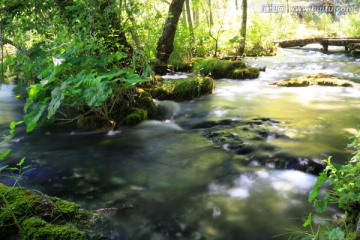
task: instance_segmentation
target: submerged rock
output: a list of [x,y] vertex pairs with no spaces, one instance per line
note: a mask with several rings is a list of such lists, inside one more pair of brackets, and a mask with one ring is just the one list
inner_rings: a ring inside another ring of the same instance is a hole
[[290,169],[317,174],[321,172],[325,166],[323,162],[315,159],[292,155],[281,151],[276,144],[271,143],[274,141],[283,141],[288,142],[294,140],[285,134],[280,130],[284,127],[284,123],[272,118],[255,118],[247,121],[231,121],[227,120],[217,121],[208,121],[194,126],[193,129],[205,129],[203,136],[222,149],[230,152],[234,154],[234,159],[241,160],[242,164],[250,166],[265,166],[269,168],[284,169]]
[[316,74],[306,75],[301,77],[284,80],[280,81],[272,82],[271,85],[283,86],[288,87],[304,87],[312,85],[331,86],[347,87],[351,87],[355,85],[355,83],[351,81],[343,79],[340,79],[333,75],[322,73],[318,73]]
[[83,210],[81,210],[79,205],[54,197],[36,194],[24,188],[16,187],[10,187],[0,184],[0,205],[1,209],[0,216],[0,239],[20,239],[33,240],[37,239],[60,240],[66,240],[99,239],[103,240],[110,239],[110,232],[108,229],[108,222],[102,215]]
[[242,61],[237,60],[235,61],[225,60],[221,60],[214,58],[205,59],[199,58],[194,60],[193,71],[202,75],[206,76],[210,76],[216,79],[224,78],[237,79],[253,79],[258,77],[260,73],[258,68],[248,66]]

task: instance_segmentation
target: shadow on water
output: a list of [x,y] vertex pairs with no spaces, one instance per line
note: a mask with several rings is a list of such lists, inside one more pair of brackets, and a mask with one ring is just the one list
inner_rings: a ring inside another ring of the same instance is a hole
[[[219,80],[214,94],[191,101],[178,104],[168,101],[161,104],[163,121],[147,121],[135,127],[124,127],[108,133],[88,133],[62,126],[40,129],[27,136],[21,128],[9,146],[14,149],[9,161],[13,162],[25,155],[33,170],[27,173],[22,183],[26,187],[80,203],[84,208],[95,209],[106,207],[119,207],[130,204],[136,208],[110,217],[113,226],[113,239],[221,239],[264,240],[285,232],[287,227],[296,226],[301,227],[304,219],[312,208],[306,201],[308,193],[316,179],[309,167],[301,165],[333,155],[335,161],[342,162],[350,156],[350,152],[344,150],[352,131],[360,128],[358,112],[360,107],[360,87],[350,88],[313,87],[305,88],[277,88],[268,84],[273,81],[321,71],[359,80],[359,60],[340,53],[328,55],[309,49],[302,50],[290,49],[276,57],[249,60],[249,64],[262,64],[267,66],[267,71],[261,74],[259,79],[250,81]],[[21,104],[12,96],[10,87],[2,86],[0,93],[0,124],[3,130],[10,120],[21,119]],[[332,217],[337,211],[332,208],[323,216]],[[9,181],[1,177],[1,182]],[[284,236],[275,239],[288,239]]]

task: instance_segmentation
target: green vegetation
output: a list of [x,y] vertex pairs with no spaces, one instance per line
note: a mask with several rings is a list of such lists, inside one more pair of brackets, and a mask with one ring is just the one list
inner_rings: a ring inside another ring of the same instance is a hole
[[247,66],[244,62],[240,61],[220,60],[215,58],[205,59],[199,58],[194,60],[193,71],[205,76],[210,76],[216,79],[222,78],[241,79],[251,79],[259,77],[259,69],[252,67]]
[[[320,175],[313,189],[309,195],[309,202],[313,202],[319,211],[324,211],[328,203],[336,203],[339,207],[345,211],[346,215],[344,220],[339,228],[335,228],[330,232],[343,232],[343,238],[337,238],[340,239],[351,239],[356,239],[356,229],[360,219],[360,142],[360,132],[353,138],[353,142],[347,146],[355,150],[353,157],[344,165],[333,163],[329,157],[326,161],[327,165],[324,171]],[[316,198],[320,196],[321,188],[326,180],[332,185],[332,190],[326,192],[325,196],[320,200]]]
[[[13,188],[0,184],[0,195],[4,197],[0,201],[0,207],[2,210],[0,213],[0,237],[3,239],[13,239],[16,237],[20,239],[61,239],[65,240],[74,239],[106,239],[106,232],[101,229],[107,223],[100,215],[86,211],[80,210],[80,206],[74,203],[65,201],[58,198],[35,194],[24,188],[18,187]],[[16,223],[14,219],[12,215],[16,216]]]
[[[328,165],[319,176],[312,190],[309,195],[308,201],[314,205],[319,213],[324,212],[327,208],[328,204],[335,204],[346,213],[344,219],[339,219],[335,222],[334,220],[326,221],[325,224],[314,223],[314,222],[311,212],[303,226],[308,227],[312,230],[309,233],[303,230],[299,230],[289,233],[293,236],[299,237],[308,236],[300,239],[310,239],[353,240],[357,239],[357,228],[360,218],[360,135],[360,131],[353,139],[352,143],[348,145],[348,147],[354,149],[353,157],[344,165],[331,162],[331,157],[323,161]],[[330,182],[331,188],[324,193],[322,188],[326,182]],[[318,225],[318,229],[314,232],[313,225]]]
[[304,87],[312,85],[330,86],[347,87],[351,87],[355,85],[352,81],[339,79],[336,76],[328,74],[323,73],[319,73],[317,74],[306,75],[301,77],[284,80],[271,83],[273,85],[275,85],[283,87]]

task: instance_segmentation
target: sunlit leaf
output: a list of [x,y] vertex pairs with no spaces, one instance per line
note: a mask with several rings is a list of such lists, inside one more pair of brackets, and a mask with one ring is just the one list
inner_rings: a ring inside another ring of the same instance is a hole
[[309,214],[306,221],[304,222],[303,227],[307,227],[307,226],[311,225],[312,221],[312,215],[310,212]]
[[37,124],[39,120],[46,108],[46,105],[41,105],[39,106],[35,105],[34,107],[33,105],[32,111],[26,114],[24,118],[25,118],[26,128],[26,132],[29,132],[33,131],[33,130]]
[[51,99],[48,109],[48,114],[47,118],[50,119],[56,112],[60,106],[64,98],[64,94],[62,90],[59,88],[55,88],[51,93],[52,98]]
[[35,97],[41,90],[43,88],[41,84],[34,84],[36,85],[32,85],[28,88],[27,92],[28,90],[28,98],[32,99],[36,98]]
[[338,227],[336,228],[334,228],[329,234],[329,240],[341,240],[345,239],[345,235],[343,231]]
[[8,168],[8,165],[6,165],[1,167],[0,168],[0,172]]
[[322,200],[315,200],[315,204],[317,208],[317,211],[320,212],[324,212],[326,208],[330,198],[330,194],[328,191],[325,196]]
[[327,174],[324,172],[322,172],[318,177],[316,182],[314,186],[309,194],[308,200],[309,202],[313,202],[314,200],[320,193],[321,188],[327,179]]
[[22,166],[25,161],[26,157],[23,157],[17,165],[20,166]]
[[5,159],[11,152],[11,149],[9,149],[4,152],[0,154],[0,161]]
[[12,167],[10,168],[6,168],[9,170],[14,171],[18,171],[20,169],[16,167]]

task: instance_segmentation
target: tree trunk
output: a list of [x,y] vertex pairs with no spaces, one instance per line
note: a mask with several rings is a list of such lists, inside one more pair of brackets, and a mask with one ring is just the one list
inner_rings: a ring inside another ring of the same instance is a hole
[[246,34],[247,16],[247,0],[242,0],[242,13],[241,30],[241,34],[240,32],[241,38],[240,43],[239,54],[242,55],[243,55],[245,51],[246,38]]
[[[104,38],[105,44],[108,50],[114,52],[122,51],[127,53],[131,55],[134,51],[132,47],[127,40],[125,33],[121,25],[122,19],[118,17],[115,11],[111,11],[108,13],[104,12],[106,8],[113,5],[116,2],[113,0],[109,1],[105,1],[100,4],[100,12],[105,16],[107,16],[107,22],[102,23],[99,29],[94,29],[99,32],[100,37]],[[126,8],[126,1],[120,1],[120,6]]]
[[209,12],[209,25],[212,26],[214,25],[213,17],[212,10],[212,4],[211,0],[208,0]]
[[199,24],[199,13],[198,9],[194,9],[196,10],[193,10],[193,20],[195,28],[197,28]]
[[193,25],[191,16],[190,1],[191,0],[186,0],[186,9],[187,17],[189,28],[191,39],[190,41],[194,41],[194,36]]
[[238,11],[239,7],[238,6],[238,0],[235,0],[236,11]]
[[192,19],[191,17],[190,0],[187,0],[185,1],[186,5],[186,10],[188,23],[190,34],[190,57],[192,58],[193,47],[193,43],[195,40],[194,32],[193,27]]
[[182,15],[182,19],[181,19],[182,21],[182,25],[186,27],[187,27],[187,24],[186,11],[185,7],[183,7]]
[[174,46],[174,41],[176,30],[178,23],[183,7],[185,0],[173,0],[170,5],[169,8],[169,12],[163,30],[163,32],[157,44],[157,57],[161,62],[166,63],[168,60],[173,50]]

